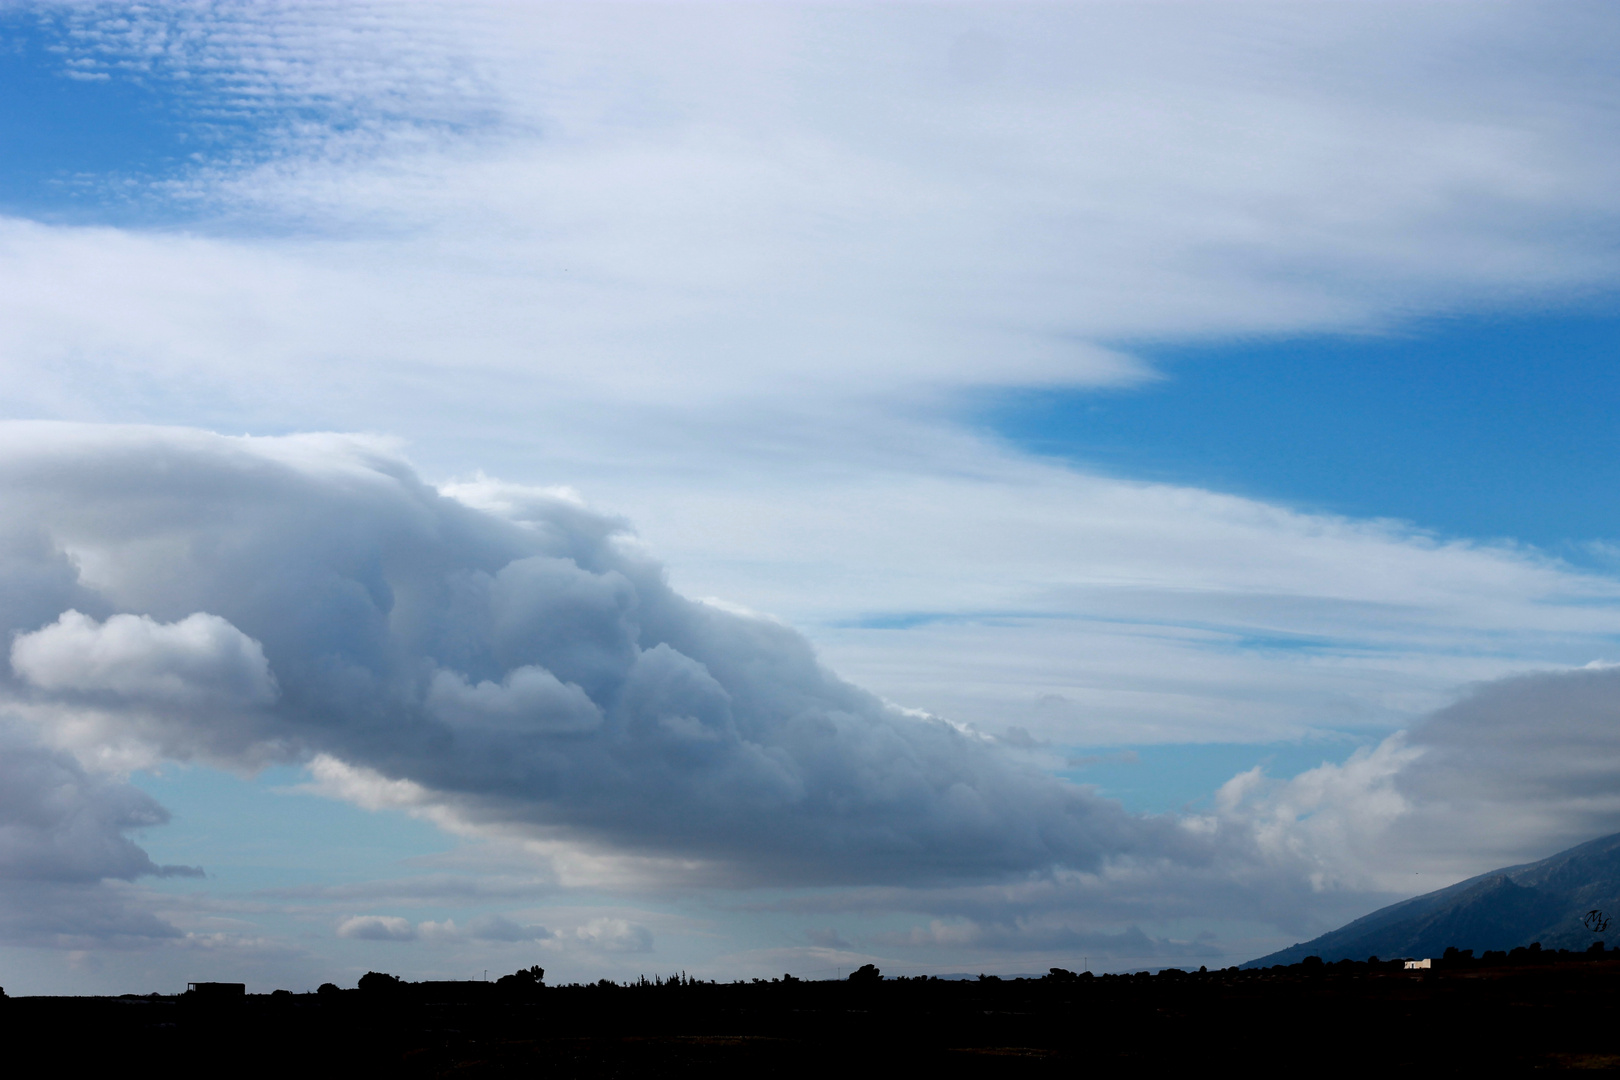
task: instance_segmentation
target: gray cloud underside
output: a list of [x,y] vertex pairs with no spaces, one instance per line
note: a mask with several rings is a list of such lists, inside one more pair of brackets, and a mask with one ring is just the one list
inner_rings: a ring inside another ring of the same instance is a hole
[[71,755],[37,746],[10,730],[0,730],[0,883],[23,881],[62,884],[87,884],[111,878],[129,880],[145,875],[197,876],[195,868],[155,865],[142,849],[124,835],[127,830],[165,824],[170,815],[150,797],[128,784],[87,773]]
[[1483,684],[1413,727],[1405,741],[1422,754],[1396,777],[1396,787],[1414,808],[1400,835],[1405,846],[1463,867],[1534,859],[1591,838],[1620,831],[1620,668],[1610,666],[1563,672],[1530,674]]
[[661,568],[622,540],[623,526],[562,498],[531,492],[504,518],[443,497],[382,448],[351,438],[241,440],[183,431],[14,425],[0,435],[8,628],[13,634],[11,695],[32,709],[90,713],[106,731],[133,732],[169,757],[243,766],[322,754],[427,788],[476,821],[551,827],[619,849],[705,858],[772,880],[839,881],[969,878],[1054,865],[1085,868],[1136,849],[1192,851],[1171,823],[1136,818],[944,722],[907,716],[823,669],[802,637],[781,625],[684,599],[666,586]]
[[181,937],[181,930],[104,884],[110,880],[130,881],[142,876],[198,876],[200,871],[192,867],[156,865],[126,832],[168,822],[169,814],[151,798],[127,783],[86,772],[70,754],[40,746],[9,725],[0,728],[0,942],[80,948],[89,943],[126,947]]

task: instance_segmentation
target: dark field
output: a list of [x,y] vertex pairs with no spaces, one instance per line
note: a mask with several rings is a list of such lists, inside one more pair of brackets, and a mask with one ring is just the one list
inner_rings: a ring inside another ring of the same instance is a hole
[[1418,974],[1358,965],[1065,980],[822,982],[555,987],[526,991],[527,1000],[503,999],[493,984],[406,984],[394,991],[255,996],[214,1004],[179,998],[16,998],[0,1002],[0,1022],[12,1060],[56,1061],[79,1076],[98,1066],[126,1068],[136,1061],[175,1076],[599,1077],[865,1075],[1031,1076],[1240,1069],[1252,1074],[1338,1074],[1415,1070],[1446,1075],[1565,1069],[1620,1069],[1620,958],[1576,962],[1444,969]]

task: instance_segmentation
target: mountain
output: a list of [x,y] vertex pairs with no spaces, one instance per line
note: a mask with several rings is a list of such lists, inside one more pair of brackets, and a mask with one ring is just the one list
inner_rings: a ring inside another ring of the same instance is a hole
[[[1584,950],[1596,940],[1620,945],[1620,833],[1576,846],[1538,862],[1496,870],[1431,893],[1385,907],[1322,936],[1240,965],[1246,968],[1296,963],[1313,954],[1327,960],[1440,956],[1448,946],[1474,950],[1477,956],[1487,950],[1505,950],[1539,941],[1546,949]],[[1615,918],[1602,934],[1593,932],[1582,920],[1593,909]]]

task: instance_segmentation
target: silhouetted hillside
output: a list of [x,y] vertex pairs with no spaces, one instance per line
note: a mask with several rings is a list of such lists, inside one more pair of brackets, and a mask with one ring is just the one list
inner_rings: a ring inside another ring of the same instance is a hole
[[[1585,843],[1535,863],[1495,870],[1438,891],[1385,907],[1318,938],[1246,963],[1244,968],[1296,963],[1313,954],[1327,960],[1440,956],[1448,946],[1478,951],[1505,950],[1538,942],[1548,949],[1584,950],[1595,942],[1620,943],[1620,833]],[[1587,925],[1586,916],[1594,910],[1616,918],[1615,923]]]

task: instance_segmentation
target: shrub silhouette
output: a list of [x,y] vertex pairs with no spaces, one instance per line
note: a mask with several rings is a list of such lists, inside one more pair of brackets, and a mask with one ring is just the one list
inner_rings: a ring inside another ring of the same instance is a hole
[[859,984],[874,984],[882,981],[881,971],[873,964],[868,963],[854,971],[847,977],[849,982]]

